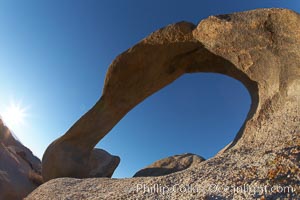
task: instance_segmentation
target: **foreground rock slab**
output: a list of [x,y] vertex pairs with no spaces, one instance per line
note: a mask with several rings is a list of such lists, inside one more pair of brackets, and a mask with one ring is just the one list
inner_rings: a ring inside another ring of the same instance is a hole
[[0,199],[7,200],[16,200],[24,198],[38,186],[42,184],[41,167],[41,161],[36,157],[32,153],[29,149],[22,145],[19,141],[15,139],[10,131],[3,123],[0,118]]
[[[87,199],[211,199],[215,198],[224,199],[287,198],[300,199],[299,179],[300,126],[300,15],[292,11],[283,9],[259,9],[253,11],[215,16],[203,20],[196,26],[186,22],[170,25],[153,33],[133,47],[118,56],[112,63],[108,70],[102,96],[95,106],[74,124],[68,132],[49,146],[43,158],[43,177],[47,180],[64,176],[84,178],[88,176],[89,172],[87,167],[93,147],[112,129],[125,114],[150,95],[171,83],[185,73],[212,72],[228,75],[242,82],[249,91],[252,100],[252,104],[246,120],[234,140],[215,157],[181,172],[161,177],[153,177],[125,179],[56,179],[41,186],[30,195],[27,199],[48,199],[54,197],[65,199],[81,197]],[[159,184],[169,189],[167,194],[163,190],[155,191],[146,189]],[[189,185],[198,190],[184,191]],[[72,184],[75,189],[69,188]],[[243,187],[251,189],[238,189]]]

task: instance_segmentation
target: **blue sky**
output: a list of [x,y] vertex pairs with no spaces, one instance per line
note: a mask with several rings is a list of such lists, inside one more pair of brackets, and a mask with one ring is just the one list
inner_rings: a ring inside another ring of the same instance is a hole
[[[75,121],[94,105],[101,95],[106,70],[115,57],[154,31],[169,24],[184,20],[197,24],[200,20],[209,16],[266,7],[284,7],[300,12],[300,0],[285,1],[279,0],[242,1],[238,0],[190,1],[171,1],[154,0],[150,1],[130,0],[97,0],[82,1],[74,0],[29,1],[0,0],[0,92],[0,115],[14,101],[27,108],[25,122],[11,128],[20,140],[38,156],[42,157],[43,152],[52,141],[67,131]],[[171,155],[189,152],[198,154],[206,158],[210,158],[233,139],[245,119],[251,103],[249,94],[244,86],[236,80],[223,75],[198,73],[184,75],[176,81],[144,101],[125,116],[97,146],[121,157],[121,162],[113,177],[129,177],[145,166],[157,160]]]

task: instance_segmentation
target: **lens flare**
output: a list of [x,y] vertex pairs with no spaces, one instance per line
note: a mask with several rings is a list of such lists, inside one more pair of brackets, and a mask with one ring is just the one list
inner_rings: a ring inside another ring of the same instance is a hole
[[25,125],[25,121],[27,116],[28,116],[27,112],[28,108],[21,105],[21,102],[15,103],[17,102],[11,101],[11,103],[6,108],[3,114],[2,113],[3,120],[8,127],[13,130],[22,126]]

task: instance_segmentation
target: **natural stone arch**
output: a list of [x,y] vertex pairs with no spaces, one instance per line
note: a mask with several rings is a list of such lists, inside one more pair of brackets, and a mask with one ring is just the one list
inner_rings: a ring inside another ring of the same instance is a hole
[[[192,23],[183,22],[168,26],[155,32],[116,58],[110,66],[107,73],[102,96],[95,106],[82,117],[69,129],[67,133],[52,143],[45,152],[43,159],[43,176],[46,181],[58,177],[90,177],[90,161],[95,154],[93,148],[131,109],[150,95],[172,82],[184,73],[205,72],[213,72],[228,75],[242,82],[251,93],[252,105],[246,121],[233,142],[227,149],[254,149],[261,145],[267,149],[273,145],[291,139],[292,135],[287,134],[278,134],[274,135],[270,132],[262,133],[269,128],[265,123],[277,123],[278,128],[285,126],[281,115],[283,111],[287,117],[297,116],[299,88],[299,56],[298,45],[300,40],[298,24],[299,16],[291,11],[276,9],[261,10],[213,17],[201,21],[196,28]],[[292,127],[296,126],[294,122],[289,122],[288,126]],[[295,55],[293,60],[289,59],[291,55]],[[285,48],[288,43],[289,48]]]

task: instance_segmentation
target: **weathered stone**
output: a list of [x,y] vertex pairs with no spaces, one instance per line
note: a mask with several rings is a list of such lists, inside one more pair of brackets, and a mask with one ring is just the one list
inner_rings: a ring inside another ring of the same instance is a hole
[[[201,163],[197,166],[169,176],[140,178],[120,180],[96,179],[86,180],[58,179],[45,184],[35,191],[28,199],[43,199],[42,197],[51,197],[54,193],[62,198],[66,198],[66,193],[56,187],[62,187],[68,183],[74,183],[79,190],[72,190],[71,198],[80,194],[88,198],[105,198],[108,194],[111,198],[136,199],[145,195],[142,190],[127,189],[133,185],[140,184],[158,184],[171,186],[178,183],[183,184],[190,184],[203,190],[188,195],[177,191],[169,194],[168,199],[209,199],[215,197],[227,199],[248,199],[257,198],[265,195],[269,198],[299,198],[299,183],[300,109],[300,15],[294,12],[284,9],[260,9],[257,10],[227,15],[213,16],[201,21],[196,27],[192,24],[184,22],[168,26],[155,32],[139,43],[117,57],[108,69],[102,96],[95,106],[73,125],[67,133],[50,145],[44,155],[43,164],[43,175],[46,180],[62,176],[79,177],[87,177],[87,168],[89,157],[93,148],[113,127],[127,112],[150,95],[167,85],[185,73],[206,72],[213,72],[228,75],[242,82],[250,92],[252,104],[246,120],[233,142],[220,152],[216,157]],[[293,193],[266,193],[262,194],[234,193],[233,188],[245,184],[250,187],[258,185],[263,186],[282,185],[297,188]],[[222,188],[227,187],[232,189],[220,192],[207,190],[208,184],[215,184]],[[166,198],[162,193],[147,193],[145,199]],[[101,187],[90,188],[88,192],[79,189],[90,182]]]
[[166,175],[180,171],[184,170],[196,165],[205,160],[205,159],[197,155],[189,153],[185,154],[184,154],[172,156],[159,160],[142,169],[135,174],[134,177],[140,177],[157,176],[161,176]]
[[91,154],[89,164],[90,168],[89,173],[89,177],[108,177],[110,178],[120,162],[120,158],[118,156],[114,156],[110,154],[106,151],[101,149],[94,149]]
[[0,199],[11,200],[23,199],[26,196],[42,183],[41,168],[41,162],[38,158],[33,155],[31,151],[15,139],[7,127],[3,123],[0,118]]

